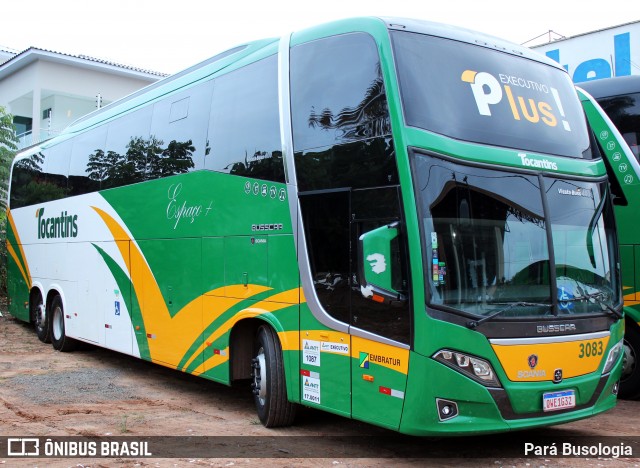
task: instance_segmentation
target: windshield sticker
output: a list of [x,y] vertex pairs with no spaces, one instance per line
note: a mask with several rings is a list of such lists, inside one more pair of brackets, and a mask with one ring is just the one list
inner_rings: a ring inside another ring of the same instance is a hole
[[440,285],[445,285],[446,268],[445,263],[446,262],[439,262],[438,267],[439,267],[438,280]]
[[566,287],[562,286],[558,290],[559,309],[563,311],[571,311],[574,307],[574,301],[575,297],[570,290],[569,292]]
[[[544,124],[550,127],[556,127],[561,119],[564,131],[571,132],[571,126],[565,118],[565,113],[559,93],[555,88],[539,82],[520,77],[500,73],[497,78],[493,74],[486,72],[478,72],[471,70],[465,70],[461,76],[461,81],[469,83],[479,114],[485,116],[492,116],[492,107],[504,102],[505,98],[513,119],[517,121],[525,121],[535,124]],[[521,94],[526,94],[526,98]]]
[[439,263],[438,244],[437,232],[431,232],[432,259],[432,277],[433,285],[437,287],[441,284],[440,267],[439,269],[440,261]]
[[568,189],[558,188],[558,193],[561,195],[573,196],[580,197],[584,197],[592,199],[594,198],[593,193],[591,189],[576,188]]

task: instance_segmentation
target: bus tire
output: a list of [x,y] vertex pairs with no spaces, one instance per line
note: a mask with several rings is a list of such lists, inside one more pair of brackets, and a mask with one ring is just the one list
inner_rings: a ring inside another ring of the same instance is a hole
[[636,322],[632,321],[627,321],[624,339],[624,344],[625,362],[620,382],[620,387],[618,395],[620,399],[635,399],[640,397],[640,328]]
[[50,322],[46,313],[46,310],[41,293],[36,291],[31,302],[31,320],[34,325],[35,331],[38,338],[42,343],[50,343],[51,341]]
[[277,335],[271,327],[263,325],[257,330],[254,357],[252,364],[252,386],[256,408],[260,420],[265,427],[282,427],[291,425],[295,417],[296,405],[288,401],[285,378],[282,351]]
[[64,311],[61,297],[57,294],[51,302],[50,313],[49,312],[50,318],[51,340],[54,349],[64,352],[73,351],[77,346],[77,341],[66,336],[65,330]]

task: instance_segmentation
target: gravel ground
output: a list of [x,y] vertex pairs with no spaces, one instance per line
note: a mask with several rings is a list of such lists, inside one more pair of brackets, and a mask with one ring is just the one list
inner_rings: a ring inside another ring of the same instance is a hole
[[[542,455],[525,457],[521,449],[527,441],[542,437],[558,442],[569,439],[580,441],[590,437],[610,443],[634,444],[634,454],[640,454],[640,402],[620,401],[615,409],[590,419],[540,430],[481,437],[428,439],[403,436],[363,423],[327,413],[304,409],[293,427],[274,430],[264,428],[257,419],[248,387],[227,387],[111,351],[84,345],[74,353],[61,353],[38,341],[31,327],[8,316],[0,317],[0,440],[4,437],[125,437],[132,440],[158,436],[182,436],[191,451],[187,457],[182,452],[174,458],[148,458],[0,459],[0,467],[133,467],[232,466],[375,467],[398,466],[488,467],[513,466],[529,468],[548,466],[609,467],[640,467],[640,459],[587,456],[575,458],[556,458]],[[207,457],[211,443],[222,440],[231,454],[223,458]]]

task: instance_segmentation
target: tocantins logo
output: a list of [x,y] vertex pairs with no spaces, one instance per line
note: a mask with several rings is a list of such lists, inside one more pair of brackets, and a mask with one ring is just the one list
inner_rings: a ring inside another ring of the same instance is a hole
[[44,216],[45,208],[43,207],[36,210],[37,225],[38,239],[48,239],[77,237],[78,233],[78,224],[77,226],[78,215],[70,214],[66,211],[60,212],[60,216],[48,217],[48,218]]

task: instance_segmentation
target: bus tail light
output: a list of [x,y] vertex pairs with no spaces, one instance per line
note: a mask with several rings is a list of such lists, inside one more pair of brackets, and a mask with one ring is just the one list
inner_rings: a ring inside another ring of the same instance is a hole
[[622,353],[624,348],[623,347],[623,340],[620,340],[616,345],[612,347],[608,354],[602,373],[602,374],[606,374],[610,372],[615,364]]
[[433,355],[434,359],[488,387],[502,387],[490,363],[483,359],[455,351],[445,350],[439,351]]

